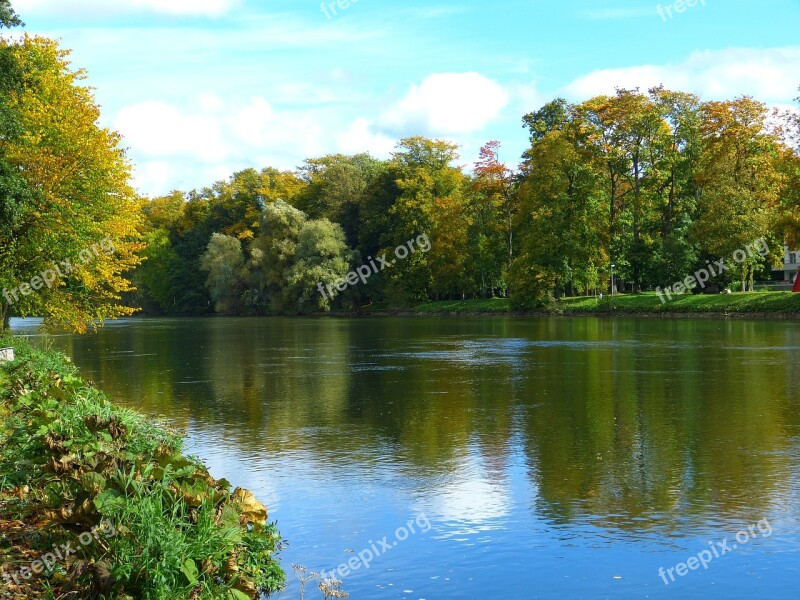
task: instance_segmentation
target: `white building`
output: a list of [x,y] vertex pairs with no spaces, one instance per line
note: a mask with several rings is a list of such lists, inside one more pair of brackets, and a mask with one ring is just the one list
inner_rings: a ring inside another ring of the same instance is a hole
[[792,250],[787,246],[785,246],[785,253],[783,269],[784,281],[790,283],[794,283],[798,273],[798,268],[800,268],[800,251],[796,250]]

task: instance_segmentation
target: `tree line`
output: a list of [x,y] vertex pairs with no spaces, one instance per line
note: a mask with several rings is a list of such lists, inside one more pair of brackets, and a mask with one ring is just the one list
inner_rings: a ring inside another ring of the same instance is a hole
[[[131,186],[131,167],[118,134],[98,125],[100,111],[82,72],[70,66],[69,52],[45,37],[0,38],[0,329],[12,314],[45,316],[46,324],[84,329],[91,323],[140,311],[150,314],[263,314],[350,310],[369,304],[402,305],[426,300],[509,297],[516,309],[534,308],[564,295],[594,294],[609,290],[612,264],[620,287],[634,293],[679,281],[708,263],[764,238],[772,254],[750,256],[736,271],[720,274],[714,283],[748,289],[778,262],[784,242],[800,244],[800,124],[796,115],[772,113],[765,104],[749,97],[707,102],[692,94],[659,88],[621,91],[575,104],[559,98],[522,117],[531,142],[515,169],[500,161],[500,142],[487,142],[473,164],[465,166],[453,143],[421,137],[402,138],[389,158],[334,154],[307,160],[295,170],[246,169],[208,187],[150,199],[137,195]],[[319,284],[341,281],[352,271],[423,235],[430,243],[430,251],[414,253],[335,296],[318,293]],[[85,251],[105,239],[115,251],[78,262],[65,273],[58,264]],[[22,25],[7,0],[0,0],[0,29]],[[34,293],[26,285],[41,272],[59,276]]]
[[[771,248],[768,256],[750,255],[735,271],[722,273],[712,283],[749,290],[756,279],[768,279],[783,253],[783,244],[800,242],[800,158],[796,144],[800,130],[796,116],[771,112],[765,104],[749,97],[703,102],[695,95],[657,87],[646,92],[624,89],[577,104],[559,98],[524,116],[523,123],[530,133],[530,146],[515,171],[499,161],[500,142],[488,142],[470,169],[459,166],[458,147],[445,141],[414,137],[401,140],[389,160],[335,154],[308,160],[295,171],[246,169],[208,188],[156,198],[144,205],[146,260],[134,274],[137,293],[133,303],[149,312],[166,314],[310,312],[353,308],[374,303],[398,305],[427,300],[509,296],[516,308],[534,308],[564,295],[598,294],[609,289],[612,263],[619,288],[636,293],[679,281],[705,265],[762,239]],[[432,247],[332,299],[316,292],[319,283],[342,279],[352,268],[421,234],[428,235]]]

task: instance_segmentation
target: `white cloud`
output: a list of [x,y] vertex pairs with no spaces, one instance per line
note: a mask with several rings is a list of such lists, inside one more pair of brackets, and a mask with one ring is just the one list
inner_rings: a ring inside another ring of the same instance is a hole
[[52,16],[106,14],[110,12],[128,12],[145,11],[176,15],[199,16],[220,16],[229,12],[240,0],[115,0],[111,3],[107,0],[71,0],[67,2],[60,0],[15,0],[14,5],[19,14],[48,15]]
[[172,165],[166,161],[144,161],[134,165],[134,178],[138,188],[144,190],[158,190],[166,193],[172,182]]
[[228,153],[223,136],[221,124],[211,113],[185,114],[175,107],[165,103],[156,101],[147,101],[122,109],[118,115],[115,125],[131,147],[147,156],[160,158],[182,156],[209,163],[224,160]]
[[340,151],[346,154],[354,154],[368,152],[374,156],[380,158],[387,158],[395,147],[396,141],[382,134],[378,133],[372,131],[372,125],[368,119],[362,117],[356,119],[347,131],[338,136],[337,142]]
[[297,101],[286,104],[279,99],[289,96],[309,97],[305,85],[283,82],[268,93],[243,100],[205,91],[189,98],[166,100],[149,99],[124,106],[109,125],[121,133],[136,166],[135,184],[143,193],[162,194],[174,188],[189,189],[208,185],[243,168],[272,166],[283,169],[295,168],[308,158],[335,152],[350,154],[366,152],[380,158],[388,158],[396,145],[397,136],[389,128],[420,128],[412,133],[440,135],[455,142],[477,148],[482,129],[509,103],[509,94],[495,82],[475,73],[432,75],[416,86],[391,109],[378,116],[381,110],[377,102],[362,102],[360,108],[334,101],[339,92],[319,89],[316,96],[331,101],[308,105]]
[[664,65],[646,65],[596,71],[575,80],[564,88],[564,92],[572,99],[585,99],[596,95],[613,93],[616,87],[646,89],[663,83],[668,88],[695,92],[705,99],[731,98],[745,94],[767,102],[787,102],[795,95],[799,80],[787,75],[800,72],[800,45],[782,48],[768,49],[729,49],[718,51],[701,51],[693,53],[682,62]]
[[[135,173],[135,184],[143,193],[162,194],[173,188],[189,189],[209,185],[217,180],[226,178],[239,168],[272,166],[287,169],[295,168],[306,158],[333,151],[336,145],[336,130],[324,114],[312,111],[276,110],[264,97],[254,97],[246,102],[227,101],[211,94],[202,94],[193,105],[185,108],[160,101],[150,100],[125,107],[117,114],[113,127],[122,134],[131,157],[137,166]],[[381,140],[380,136],[373,136],[373,140]]]
[[258,97],[254,97],[247,106],[246,106],[234,116],[234,131],[238,139],[252,146],[258,146],[262,140],[268,137],[274,118],[274,112],[272,107],[265,99]]
[[382,114],[380,120],[381,127],[394,133],[407,134],[452,134],[476,132],[482,129],[491,121],[496,118],[509,101],[508,94],[499,84],[474,71],[466,73],[442,73],[429,76],[419,85],[414,85],[403,99]]
[[513,82],[507,85],[506,88],[512,100],[512,108],[515,114],[520,118],[525,114],[542,106],[552,98],[544,94],[539,88],[538,82],[534,81],[530,82]]

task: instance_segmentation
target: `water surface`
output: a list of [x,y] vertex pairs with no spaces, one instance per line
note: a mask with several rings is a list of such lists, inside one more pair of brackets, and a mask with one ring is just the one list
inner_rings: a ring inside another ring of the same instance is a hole
[[[551,598],[796,598],[800,567],[800,323],[704,320],[432,318],[428,319],[132,319],[110,324],[95,335],[53,337],[53,343],[71,356],[86,378],[96,381],[116,402],[167,418],[186,432],[189,450],[207,462],[213,474],[253,490],[267,504],[288,544],[281,557],[292,584],[279,598],[300,598],[291,563],[326,571],[377,548],[381,554],[343,579],[352,599]],[[680,577],[673,568],[728,538],[731,551]],[[736,544],[735,534],[759,523],[744,543]],[[666,586],[658,570],[672,567],[675,581]],[[17,331],[33,333],[31,321],[14,321]],[[305,598],[322,597],[313,589]]]

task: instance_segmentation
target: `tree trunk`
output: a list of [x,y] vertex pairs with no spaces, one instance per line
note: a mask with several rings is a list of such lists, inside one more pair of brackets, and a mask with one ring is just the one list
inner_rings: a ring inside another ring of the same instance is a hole
[[638,294],[641,290],[641,277],[640,252],[639,244],[641,239],[640,226],[641,208],[640,204],[641,200],[640,169],[638,154],[634,159],[633,163],[634,169],[634,199],[633,222],[633,245],[635,254],[633,262],[633,292]]
[[508,267],[509,273],[511,270],[511,265],[512,267],[514,253],[513,252],[513,214],[509,209],[508,218]]
[[6,331],[10,328],[10,307],[4,303],[0,303],[0,335]]

